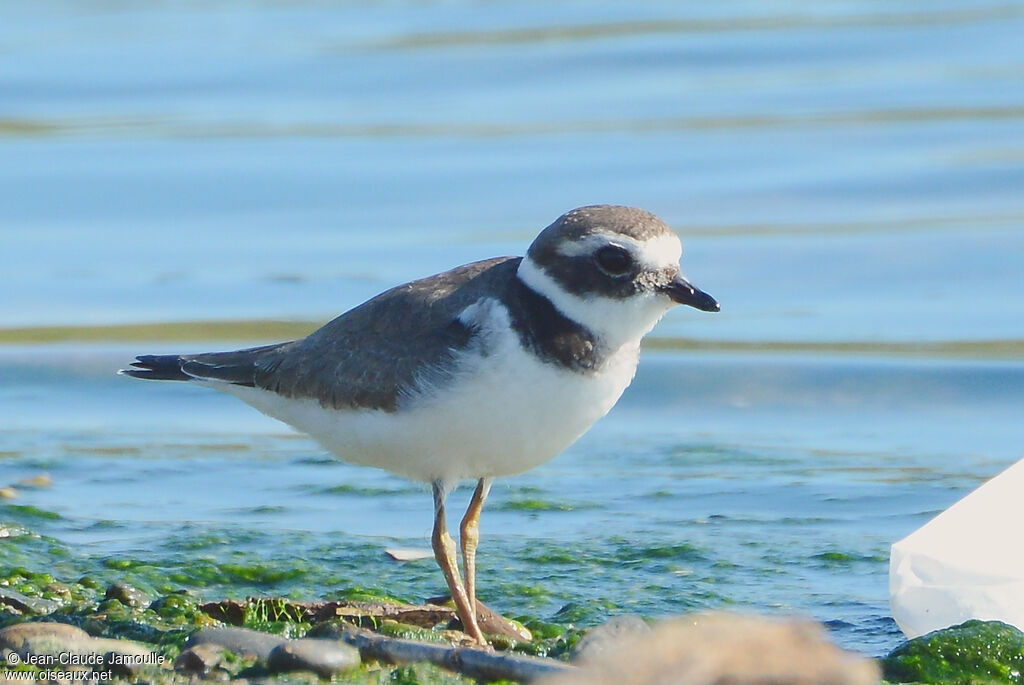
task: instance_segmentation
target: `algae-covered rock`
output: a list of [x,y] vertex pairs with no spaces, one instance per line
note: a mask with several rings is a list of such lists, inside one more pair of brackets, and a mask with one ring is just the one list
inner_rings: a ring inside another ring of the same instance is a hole
[[312,671],[325,679],[356,669],[361,663],[360,654],[357,649],[343,642],[325,639],[307,638],[282,643],[271,652],[268,659],[268,667],[272,673],[300,670]]
[[909,641],[894,650],[881,662],[885,679],[891,682],[912,683],[939,683],[951,685],[978,685],[994,683],[1024,684],[1024,632],[1002,622],[971,620],[959,625],[927,634]]
[[5,607],[9,607],[26,614],[42,615],[51,614],[59,608],[60,604],[54,601],[36,597],[29,597],[23,594],[8,588],[0,588],[0,612]]
[[200,629],[189,636],[185,644],[187,648],[203,644],[212,644],[217,645],[237,654],[245,656],[253,656],[264,661],[268,658],[273,649],[287,641],[284,637],[244,628],[229,627]]
[[149,604],[152,600],[142,591],[124,582],[118,581],[110,585],[107,589],[105,595],[105,599],[113,599],[128,607],[141,607]]

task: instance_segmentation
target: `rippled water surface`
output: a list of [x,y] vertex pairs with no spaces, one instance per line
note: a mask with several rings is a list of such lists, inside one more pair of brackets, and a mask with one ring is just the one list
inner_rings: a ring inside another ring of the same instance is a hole
[[134,568],[139,581],[193,586],[210,596],[278,593],[313,599],[359,584],[417,600],[444,588],[433,562],[390,563],[385,546],[427,546],[431,509],[427,490],[383,473],[335,463],[310,442],[227,397],[181,384],[145,384],[112,375],[135,353],[227,348],[276,338],[231,328],[99,329],[97,325],[250,320],[323,321],[391,285],[478,258],[521,253],[538,230],[572,206],[603,201],[643,206],[663,216],[685,238],[684,270],[724,304],[720,315],[675,310],[657,329],[634,384],[611,415],[557,460],[523,476],[498,482],[483,520],[481,596],[504,612],[594,622],[627,611],[654,617],[711,607],[808,614],[827,622],[843,645],[878,655],[900,640],[887,605],[887,547],[1024,454],[1024,6],[1016,2],[896,2],[892,3],[345,3],[32,3],[5,7],[0,39],[0,486],[47,471],[54,484],[0,504],[0,521],[26,533],[0,542],[0,562],[54,570],[67,579]]

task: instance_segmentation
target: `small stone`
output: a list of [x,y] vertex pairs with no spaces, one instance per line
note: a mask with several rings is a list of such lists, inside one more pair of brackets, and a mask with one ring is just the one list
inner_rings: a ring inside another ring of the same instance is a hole
[[7,649],[20,652],[24,647],[26,642],[33,638],[46,637],[67,641],[81,641],[90,639],[89,634],[77,627],[65,624],[46,622],[31,622],[12,625],[0,630],[0,649]]
[[325,678],[330,678],[357,668],[361,662],[359,652],[356,648],[344,643],[332,640],[307,638],[287,642],[280,645],[272,651],[268,660],[268,669],[272,672],[280,672],[300,670],[311,671]]
[[8,606],[20,612],[37,615],[46,615],[54,612],[60,607],[59,603],[47,599],[30,597],[9,589],[0,587],[0,606]]
[[52,486],[52,480],[48,473],[44,472],[34,476],[20,480],[19,485],[31,488],[46,488]]
[[570,661],[577,664],[581,663],[592,662],[603,657],[611,651],[617,649],[624,639],[630,639],[641,636],[651,631],[650,626],[639,616],[627,614],[613,617],[603,624],[594,628],[587,632],[571,652]]
[[0,499],[15,499],[18,495],[17,490],[13,487],[2,487],[0,490]]
[[101,583],[96,579],[90,576],[82,576],[77,582],[77,584],[90,589],[97,590],[101,588]]
[[203,643],[186,649],[180,653],[174,664],[176,670],[183,673],[192,674],[206,675],[222,661],[224,655],[227,650],[222,646],[210,643]]
[[201,644],[211,644],[218,645],[240,656],[254,656],[261,660],[266,660],[275,647],[287,641],[284,637],[243,628],[230,627],[216,628],[203,628],[189,636],[185,643],[188,648]]
[[105,595],[105,599],[114,599],[127,606],[134,607],[141,607],[149,604],[151,600],[146,594],[134,587],[125,583],[119,581],[110,585],[107,589]]

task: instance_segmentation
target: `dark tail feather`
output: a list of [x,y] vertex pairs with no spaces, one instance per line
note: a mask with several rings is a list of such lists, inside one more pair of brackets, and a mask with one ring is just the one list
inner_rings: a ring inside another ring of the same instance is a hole
[[260,347],[227,352],[220,352],[189,355],[146,355],[138,356],[129,369],[122,369],[119,373],[134,377],[155,380],[213,380],[254,387],[257,373],[261,368],[275,365],[274,352],[288,343],[279,343]]
[[132,368],[122,369],[118,373],[142,379],[187,381],[193,378],[182,371],[182,365],[188,360],[178,355],[143,355],[136,357],[136,361],[131,363]]

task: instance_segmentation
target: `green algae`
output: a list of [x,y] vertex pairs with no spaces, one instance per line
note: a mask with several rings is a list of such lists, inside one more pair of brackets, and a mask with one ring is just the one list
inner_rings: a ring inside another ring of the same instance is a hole
[[569,654],[585,633],[585,629],[578,627],[572,623],[551,622],[532,617],[521,616],[515,619],[529,630],[534,638],[532,642],[517,643],[512,647],[513,651],[534,656],[567,659]]
[[817,563],[824,568],[842,568],[851,567],[863,563],[878,564],[887,562],[889,558],[887,554],[872,554],[868,555],[834,550],[823,552],[811,556],[811,560]]
[[[231,602],[244,608],[237,616],[224,612],[218,617],[214,605],[206,601],[212,591],[237,597],[264,581],[281,581],[281,587],[308,600],[321,598],[386,603],[416,603],[416,597],[395,597],[384,589],[386,578],[378,585],[342,584],[343,577],[327,592],[324,577],[293,572],[306,566],[292,559],[257,559],[245,551],[232,550],[226,559],[196,559],[193,551],[173,554],[171,558],[126,556],[80,557],[58,542],[33,532],[30,526],[47,520],[24,517],[24,524],[4,523],[18,536],[0,541],[23,553],[18,563],[3,570],[0,585],[33,597],[53,599],[60,607],[44,617],[22,614],[0,607],[0,627],[29,620],[51,621],[79,626],[94,637],[136,640],[173,662],[183,649],[187,637],[198,628],[231,624],[290,637],[317,636],[324,623],[311,624],[293,610],[289,601],[281,598],[255,598]],[[498,649],[543,656],[566,657],[584,630],[554,617],[521,616],[516,618],[536,636],[533,643],[495,640]],[[466,685],[472,681],[425,663],[398,667],[372,663],[345,677],[348,683],[436,683],[440,685]],[[253,679],[271,683],[319,683],[300,674],[273,675],[251,660],[228,660],[217,667],[215,676]],[[444,627],[420,628],[383,619],[375,622],[374,628],[387,635],[423,641],[446,642]],[[155,599],[140,606],[130,606],[105,594],[113,582],[133,585]],[[145,677],[155,685],[183,685],[188,680],[179,673],[165,671]],[[371,545],[353,562],[363,576],[367,563],[379,561],[379,547]],[[582,605],[570,616],[594,622],[604,609]],[[514,584],[505,590],[525,595],[538,594],[541,589]],[[245,534],[223,536],[222,540],[244,541]],[[417,574],[433,575],[410,566],[397,566]]]
[[[682,543],[683,544],[659,545],[650,545],[642,547],[636,549],[636,553],[642,558],[647,559],[674,560],[702,560],[706,557],[702,551],[690,544]],[[623,550],[630,558],[635,558],[630,547]]]
[[[186,590],[158,597],[146,606],[132,606],[104,596],[103,588],[90,576],[83,576],[80,582],[62,582],[45,573],[39,573],[20,568],[0,580],[3,585],[36,586],[36,595],[44,584],[64,597],[61,608],[41,620],[78,626],[94,637],[130,640],[142,644],[171,663],[181,652],[189,635],[199,628],[236,623],[226,614],[220,622],[207,614],[211,607]],[[245,602],[241,626],[290,638],[328,635],[330,627],[343,624],[338,620],[327,621],[312,627],[292,604],[280,598],[253,598]],[[392,665],[369,663],[346,675],[345,682],[373,685],[387,683],[415,683],[445,685],[467,685],[473,681],[430,664]],[[212,675],[215,679],[242,678],[277,684],[298,683],[313,685],[321,681],[313,675],[302,673],[273,674],[253,659],[226,654]],[[498,644],[499,649],[510,649],[531,654],[565,655],[579,638],[579,632],[527,618],[539,640],[532,645]],[[451,640],[442,630],[416,627],[384,618],[374,628],[383,635],[428,642],[447,643]],[[136,682],[140,675],[148,682],[169,685],[188,682],[187,677],[173,671],[154,669],[143,674],[115,674],[115,682]],[[0,627],[33,619],[0,609]],[[37,673],[38,668],[22,665],[17,669]],[[352,594],[370,596],[366,590],[355,588]],[[0,671],[14,670],[0,664]]]
[[212,578],[225,583],[243,582],[260,586],[274,586],[286,581],[303,577],[307,573],[306,569],[300,567],[284,568],[276,568],[263,563],[250,564],[222,563],[211,566]]
[[317,494],[338,495],[344,495],[375,498],[383,496],[402,495],[417,491],[411,487],[376,487],[358,486],[350,484],[340,484],[316,489]]
[[347,587],[332,593],[332,599],[378,603],[415,604],[415,599],[407,597],[400,597],[376,588],[354,585],[356,586]]
[[359,682],[371,685],[475,685],[477,681],[462,677],[430,664],[418,664],[370,670],[364,668],[359,674],[362,679],[354,682]]
[[374,631],[390,637],[413,640],[421,642],[425,642],[444,643],[448,642],[448,638],[440,632],[425,628],[418,627],[392,620],[386,619],[379,622]]
[[1004,684],[1019,685],[1024,683],[1024,632],[1002,622],[971,620],[959,625],[927,634],[909,641],[892,651],[881,663],[885,679],[890,682],[911,683],[941,683],[949,685],[975,685]]
[[304,636],[309,630],[311,626],[296,608],[280,598],[254,598],[246,603],[241,625],[254,630],[281,635],[288,638],[298,638]]
[[5,504],[0,510],[0,515],[14,515],[22,519],[33,519],[60,520],[61,516],[57,513],[45,510],[29,505],[25,505]]
[[567,512],[576,510],[582,508],[588,508],[576,504],[572,504],[564,502],[556,502],[535,498],[527,498],[529,499],[510,500],[494,508],[499,511],[553,512]]

